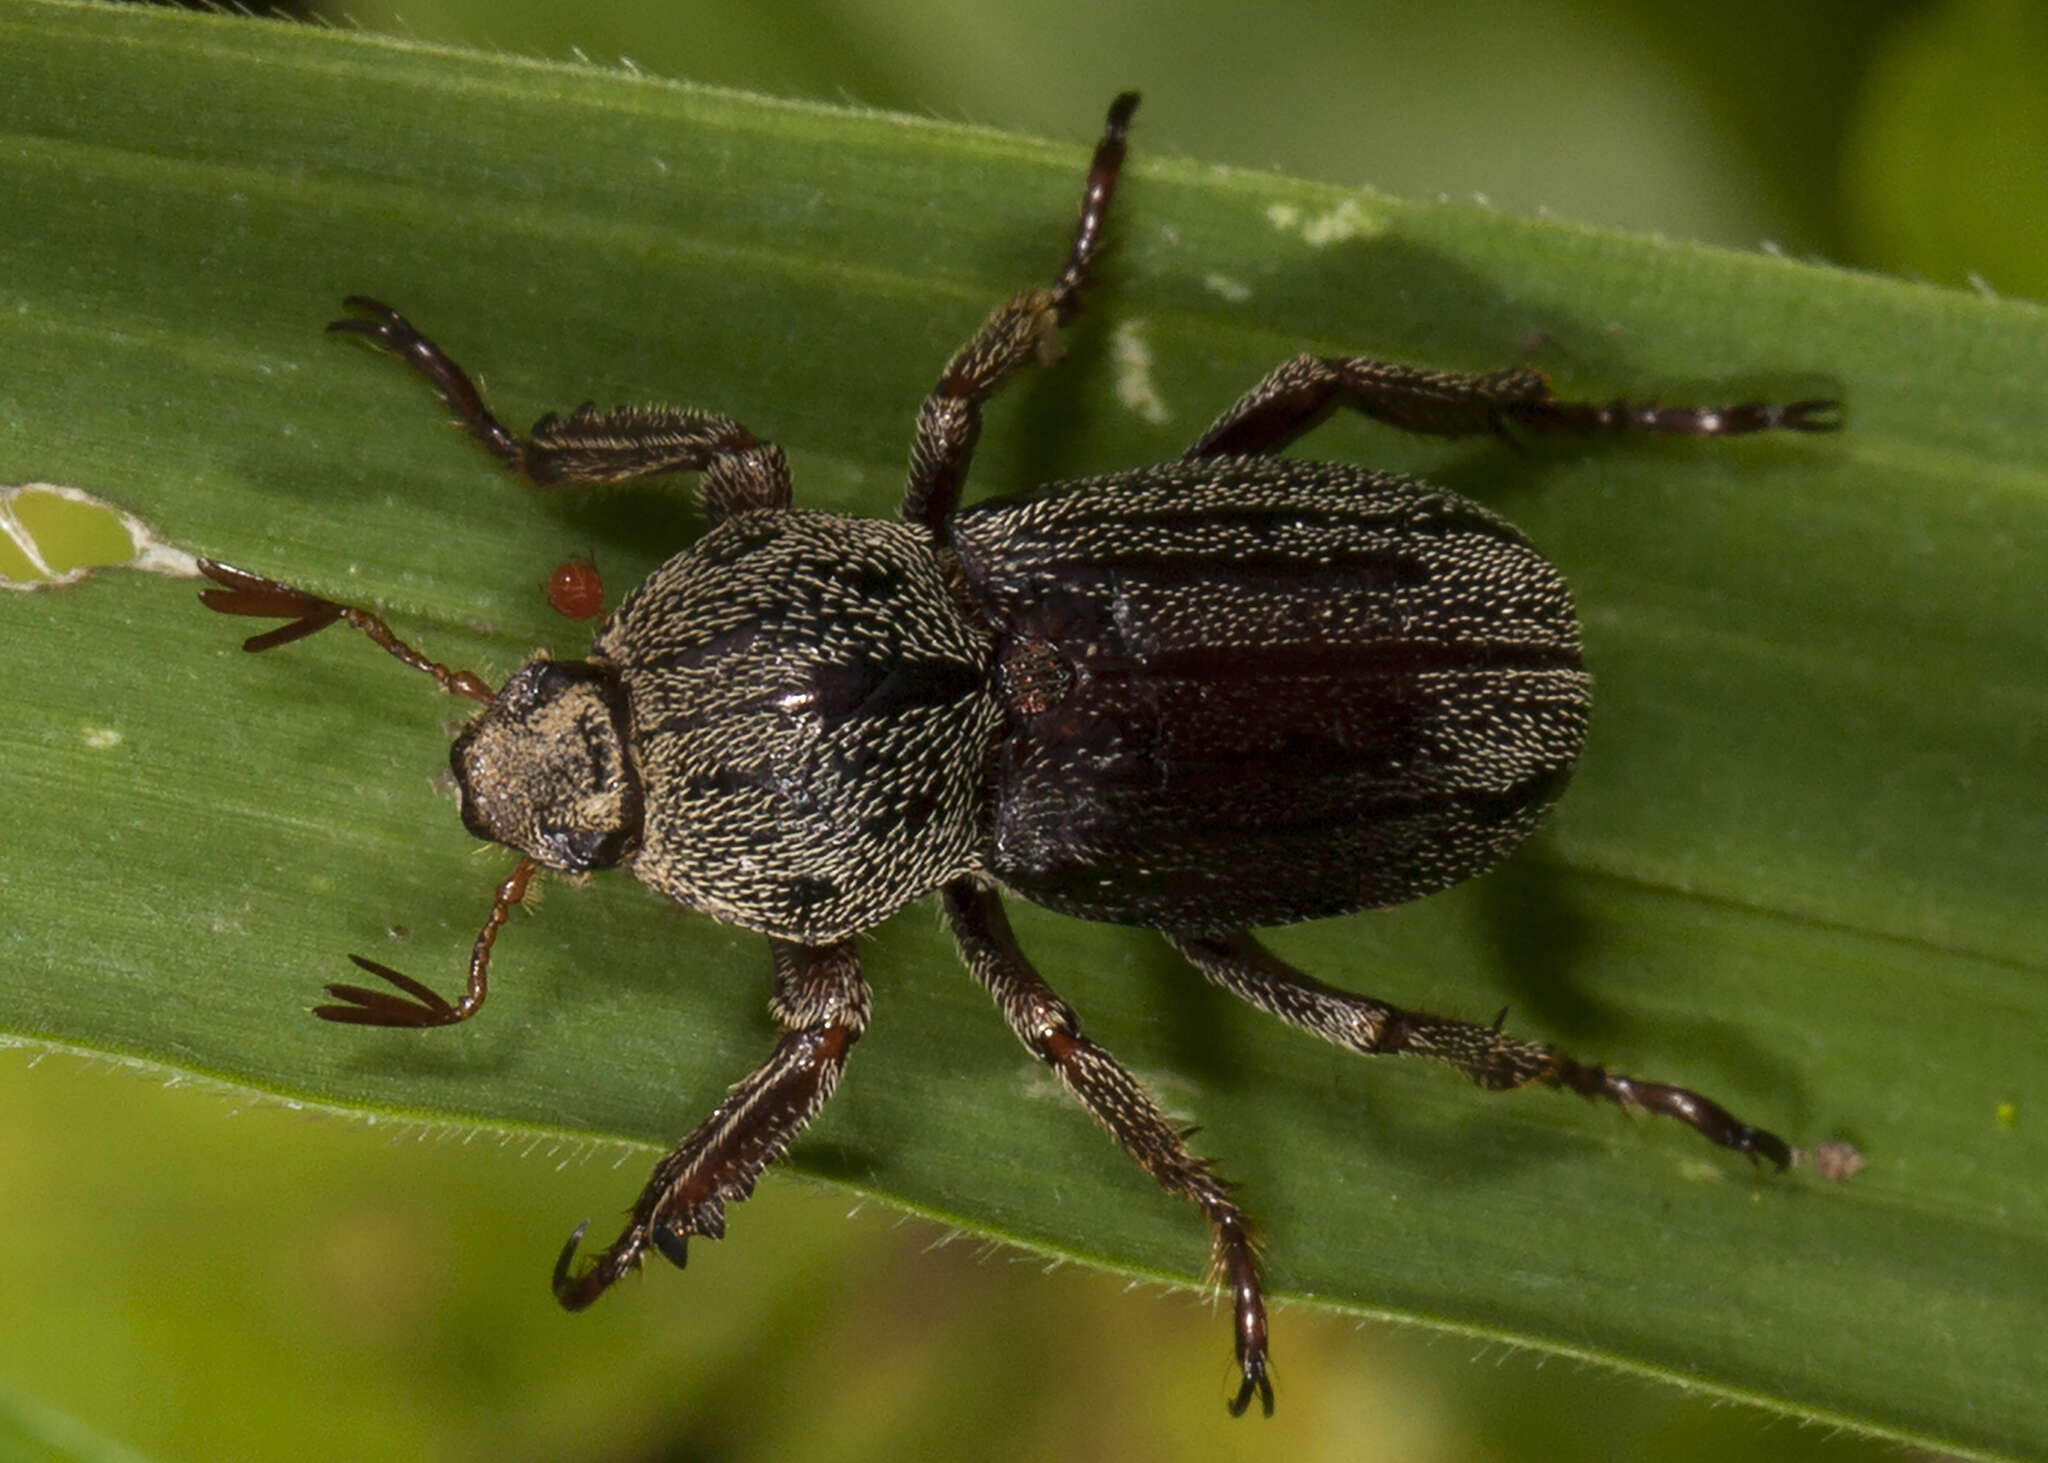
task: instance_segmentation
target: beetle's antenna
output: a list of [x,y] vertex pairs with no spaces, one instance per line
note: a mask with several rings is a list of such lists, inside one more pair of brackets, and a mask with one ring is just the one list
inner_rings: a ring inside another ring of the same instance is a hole
[[225,614],[283,619],[291,622],[245,639],[243,649],[254,654],[307,638],[339,620],[345,620],[405,665],[433,676],[446,693],[464,696],[489,706],[496,693],[471,671],[456,671],[421,654],[396,636],[379,616],[360,608],[338,603],[202,556],[196,563],[201,572],[223,588],[202,590],[200,600],[210,609]]
[[347,1024],[417,1028],[450,1025],[469,1019],[481,1007],[487,992],[487,970],[496,935],[508,917],[511,907],[523,901],[538,863],[526,857],[497,888],[493,907],[473,947],[467,987],[461,1000],[452,1004],[422,983],[387,966],[353,954],[349,958],[359,968],[394,985],[412,998],[406,999],[383,990],[344,984],[329,984],[325,989],[341,1003],[316,1007],[313,1014],[325,1020]]

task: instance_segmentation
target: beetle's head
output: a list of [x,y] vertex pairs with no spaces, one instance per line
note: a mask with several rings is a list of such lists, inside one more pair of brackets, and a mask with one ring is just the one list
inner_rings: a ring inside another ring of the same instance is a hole
[[606,664],[538,659],[520,668],[453,743],[450,761],[459,786],[463,823],[476,837],[513,847],[555,870],[578,873],[616,866],[639,841],[643,808],[639,778],[628,751],[629,727],[624,691],[615,672]]

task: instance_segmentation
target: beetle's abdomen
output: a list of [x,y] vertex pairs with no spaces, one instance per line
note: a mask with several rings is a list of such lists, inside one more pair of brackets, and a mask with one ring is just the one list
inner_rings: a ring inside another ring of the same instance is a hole
[[1444,888],[1492,866],[1529,833],[1564,786],[1586,733],[1587,687],[1571,598],[1558,573],[1513,527],[1469,501],[1426,484],[1340,465],[1245,457],[1182,463],[1056,486],[1033,498],[984,502],[956,515],[953,532],[973,594],[999,635],[998,679],[1009,714],[995,781],[991,873],[1027,898],[1084,917],[1197,931],[1277,924],[1393,904]]

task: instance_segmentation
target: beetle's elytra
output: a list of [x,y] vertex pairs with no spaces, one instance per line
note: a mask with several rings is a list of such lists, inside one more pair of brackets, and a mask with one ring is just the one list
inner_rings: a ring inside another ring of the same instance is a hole
[[783,454],[733,420],[691,410],[583,407],[518,435],[499,423],[461,368],[392,308],[364,298],[329,329],[368,336],[430,380],[468,433],[530,483],[566,486],[699,471],[710,530],[625,597],[582,662],[530,661],[496,691],[409,648],[375,615],[207,560],[209,608],[289,621],[244,643],[267,650],[344,619],[449,691],[484,703],[451,749],[466,827],[523,855],[497,892],[459,1001],[363,957],[350,958],[396,990],[336,984],[322,1018],[359,1024],[430,1027],[464,1020],[481,1006],[494,937],[537,871],[620,867],[676,902],[768,936],[779,1043],[655,1170],[621,1235],[579,1272],[573,1235],[553,1274],[559,1302],[580,1310],[655,1249],[680,1266],[691,1236],[722,1237],[726,1204],[743,1200],[829,1097],[869,1014],[856,937],[906,904],[936,891],[964,960],[1022,1040],[1159,1184],[1201,1208],[1231,1305],[1240,1382],[1230,1410],[1273,1406],[1259,1264],[1234,1193],[1031,966],[1010,933],[999,889],[1083,918],[1154,927],[1217,985],[1311,1033],[1361,1052],[1434,1057],[1492,1092],[1538,1083],[1678,1118],[1718,1145],[1784,1167],[1788,1145],[1694,1092],[1611,1073],[1484,1024],[1413,1012],[1320,983],[1268,954],[1245,930],[1401,903],[1489,869],[1525,837],[1564,787],[1584,738],[1588,695],[1573,604],[1559,574],[1512,526],[1460,496],[1407,478],[1274,455],[1339,407],[1433,435],[1639,431],[1700,436],[1834,428],[1833,401],[1702,409],[1562,401],[1529,369],[1464,375],[1304,354],[1259,382],[1175,462],[960,506],[984,403],[1076,315],[1099,246],[1137,96],[1111,105],[1066,263],[1054,283],[1004,302],[948,364],[918,416],[900,522],[853,519],[795,509]]

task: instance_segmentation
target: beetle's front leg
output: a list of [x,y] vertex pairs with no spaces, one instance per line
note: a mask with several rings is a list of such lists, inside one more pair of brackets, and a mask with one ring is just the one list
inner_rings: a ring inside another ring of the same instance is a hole
[[1406,431],[1439,436],[1480,435],[1510,436],[1514,430],[1579,434],[1626,431],[1693,436],[1740,435],[1769,430],[1828,431],[1839,427],[1839,403],[1812,398],[1782,405],[1753,401],[1722,407],[1673,407],[1619,400],[1603,403],[1558,400],[1541,373],[1527,368],[1473,373],[1418,369],[1361,358],[1320,357],[1304,354],[1281,365],[1226,411],[1184,455],[1191,459],[1276,453],[1343,407]]
[[1483,1090],[1499,1092],[1545,1085],[1675,1118],[1716,1144],[1784,1170],[1792,1160],[1791,1148],[1774,1134],[1741,1121],[1718,1104],[1689,1089],[1639,1079],[1580,1062],[1550,1046],[1509,1037],[1499,1027],[1409,1011],[1319,982],[1278,959],[1245,933],[1215,937],[1169,934],[1168,938],[1207,978],[1249,1003],[1326,1040],[1367,1055],[1405,1054],[1429,1057],[1463,1073]]
[[1268,1374],[1267,1325],[1251,1222],[1230,1196],[1232,1186],[1213,1172],[1207,1161],[1194,1155],[1148,1093],[1114,1057],[1081,1034],[1075,1014],[1042,979],[1019,949],[997,894],[968,880],[958,880],[943,888],[943,909],[966,964],[997,1002],[1016,1035],[1032,1053],[1046,1062],[1095,1119],[1165,1190],[1195,1202],[1209,1222],[1212,1235],[1212,1278],[1223,1286],[1232,1302],[1236,1357],[1242,1378],[1229,1410],[1241,1416],[1255,1394],[1269,1417],[1273,1409],[1273,1391]]
[[359,314],[329,323],[329,332],[364,335],[401,359],[433,385],[460,425],[504,464],[538,486],[618,484],[674,471],[703,472],[701,494],[713,523],[735,512],[756,508],[787,508],[792,502],[791,481],[784,453],[732,419],[715,414],[653,406],[622,407],[603,412],[586,402],[564,419],[549,413],[525,436],[507,429],[489,409],[468,373],[394,308],[368,297],[350,296],[344,303]]
[[822,948],[770,939],[775,985],[770,1009],[784,1033],[765,1064],[734,1087],[706,1120],[657,1165],[619,1238],[579,1274],[573,1272],[574,1255],[585,1228],[579,1227],[559,1255],[552,1282],[556,1298],[568,1311],[582,1310],[641,1261],[649,1244],[678,1266],[685,1264],[689,1236],[723,1237],[725,1206],[748,1198],[762,1172],[781,1157],[830,1096],[869,1016],[869,994],[852,937]]
[[1124,158],[1128,125],[1140,98],[1130,91],[1113,100],[1085,182],[1082,209],[1064,268],[1050,288],[1018,293],[992,313],[972,338],[952,358],[919,413],[901,517],[941,535],[956,504],[980,433],[982,406],[1017,369],[1034,360],[1051,360],[1057,352],[1058,332],[1079,310]]

